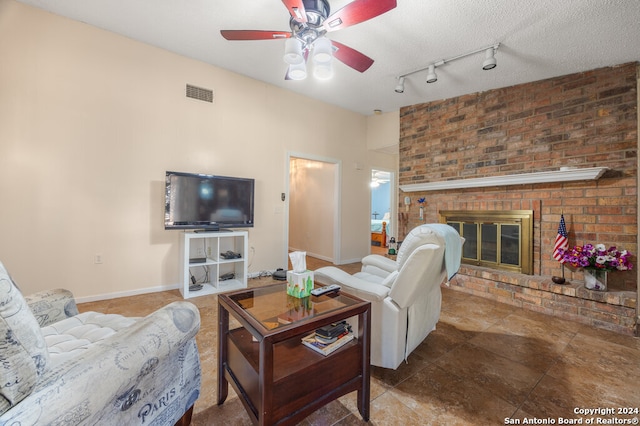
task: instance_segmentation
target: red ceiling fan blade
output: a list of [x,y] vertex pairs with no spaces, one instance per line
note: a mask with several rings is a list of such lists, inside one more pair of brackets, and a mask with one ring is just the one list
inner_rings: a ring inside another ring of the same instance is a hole
[[334,57],[352,68],[362,73],[368,69],[374,62],[374,60],[356,50],[338,42],[332,40],[332,45],[338,49],[334,53]]
[[277,31],[248,30],[220,30],[221,34],[225,39],[230,40],[259,40],[282,39],[291,37],[291,32]]
[[395,8],[397,4],[396,0],[355,0],[333,14],[326,19],[323,26],[326,31],[333,31],[363,22],[385,13]]
[[299,22],[307,22],[307,17],[305,8],[302,0],[282,0],[292,17],[293,17]]

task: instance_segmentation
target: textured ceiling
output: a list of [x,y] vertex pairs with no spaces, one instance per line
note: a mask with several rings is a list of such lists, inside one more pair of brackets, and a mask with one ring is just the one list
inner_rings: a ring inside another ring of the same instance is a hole
[[[20,0],[21,2],[257,79],[316,99],[367,115],[378,109],[384,112],[394,111],[404,106],[533,81],[613,65],[640,60],[640,0],[398,0],[396,9],[366,22],[329,33],[329,37],[374,58],[375,63],[362,74],[338,62],[334,65],[335,75],[330,81],[318,81],[311,76],[303,81],[285,81],[286,65],[283,61],[284,40],[252,41],[227,41],[219,34],[222,29],[249,29],[289,31],[289,14],[281,0]],[[458,56],[500,42],[496,56],[498,67],[490,71],[481,71],[484,55],[480,53],[445,64],[437,69],[438,82],[425,84],[426,72],[419,72],[407,78],[403,95],[395,93],[396,76],[426,67],[429,63]],[[330,0],[332,13],[347,4],[350,0]]]

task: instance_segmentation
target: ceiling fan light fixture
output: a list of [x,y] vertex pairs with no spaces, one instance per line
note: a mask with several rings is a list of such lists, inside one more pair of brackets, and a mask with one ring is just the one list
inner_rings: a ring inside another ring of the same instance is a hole
[[292,64],[289,66],[288,73],[288,77],[293,80],[302,80],[306,79],[307,75],[306,65],[305,65],[304,61],[298,64]]
[[285,42],[285,53],[283,59],[287,64],[294,65],[299,64],[304,62],[304,58],[302,54],[302,45],[301,41],[295,38],[288,38]]
[[333,68],[331,62],[326,62],[322,63],[314,63],[314,77],[315,77],[321,80],[326,80],[330,79],[333,75]]
[[313,47],[313,59],[315,63],[326,63],[330,62],[333,56],[333,51],[331,42],[328,38],[324,37],[320,37],[315,40]]
[[397,5],[397,0],[356,0],[350,2],[332,15],[329,0],[281,0],[288,11],[290,32],[286,31],[260,30],[221,30],[220,33],[223,38],[230,41],[269,40],[284,38],[293,40],[286,43],[283,59],[288,65],[286,80],[303,79],[307,76],[305,67],[297,67],[301,63],[306,65],[311,55],[312,63],[327,64],[318,68],[317,74],[322,78],[329,78],[333,74],[331,63],[335,52],[336,59],[345,65],[359,72],[365,72],[373,63],[373,59],[352,48],[338,42],[332,42],[324,36],[329,32],[335,31],[367,21],[394,9]]
[[491,47],[485,50],[485,59],[482,65],[482,69],[485,70],[490,70],[496,67],[497,66],[497,62],[494,56],[495,51],[493,47]]
[[429,64],[428,73],[426,79],[426,83],[433,83],[437,81],[437,75],[435,71],[435,66],[436,65],[432,64],[430,66]]
[[404,91],[404,85],[405,77],[399,77],[398,80],[398,82],[395,88],[395,92],[398,93],[403,93]]

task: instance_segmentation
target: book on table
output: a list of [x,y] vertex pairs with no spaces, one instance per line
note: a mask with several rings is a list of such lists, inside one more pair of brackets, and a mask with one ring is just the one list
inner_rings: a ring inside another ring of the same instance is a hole
[[319,339],[315,332],[303,338],[302,339],[302,344],[312,349],[317,352],[322,354],[326,356],[343,346],[349,342],[354,339],[354,335],[350,332],[345,332],[344,334],[335,338],[335,340],[330,343],[326,343],[326,340],[320,338]]

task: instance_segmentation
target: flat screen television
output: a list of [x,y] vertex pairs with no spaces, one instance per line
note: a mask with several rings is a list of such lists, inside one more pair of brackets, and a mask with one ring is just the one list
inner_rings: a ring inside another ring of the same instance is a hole
[[167,171],[166,176],[165,199],[165,229],[199,229],[209,231],[215,231],[225,228],[245,228],[254,226],[254,179]]

